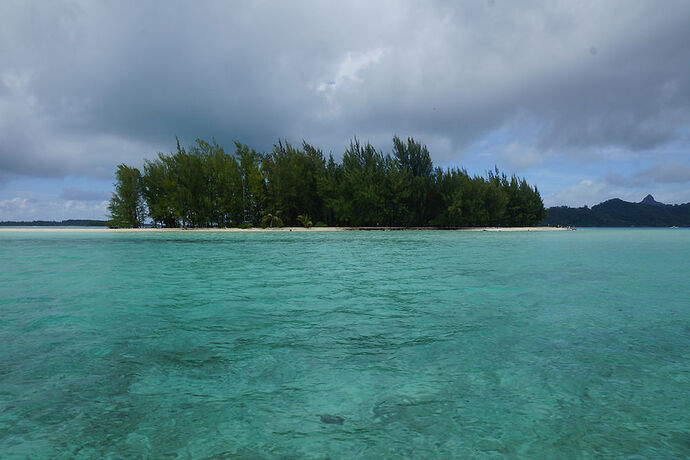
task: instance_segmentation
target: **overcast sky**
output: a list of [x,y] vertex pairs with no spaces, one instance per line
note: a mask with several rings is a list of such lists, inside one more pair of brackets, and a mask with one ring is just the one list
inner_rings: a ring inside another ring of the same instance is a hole
[[590,205],[615,197],[639,202],[648,192],[665,203],[690,202],[690,1],[532,1],[482,0],[461,2],[403,1],[274,1],[231,2],[117,1],[4,1],[0,2],[0,220],[86,218],[104,218],[116,165],[123,162],[137,167],[160,151],[172,152],[177,135],[184,144],[213,137],[230,150],[233,139],[267,152],[279,138],[298,143],[303,139],[339,157],[353,135],[389,153],[392,135],[412,136],[428,146],[436,165],[462,166],[479,175],[494,166],[525,177],[539,187],[546,205]]

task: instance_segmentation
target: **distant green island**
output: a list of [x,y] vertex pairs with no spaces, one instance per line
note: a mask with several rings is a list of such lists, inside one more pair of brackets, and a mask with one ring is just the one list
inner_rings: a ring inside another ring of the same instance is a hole
[[590,208],[586,206],[577,208],[563,206],[548,208],[548,217],[541,222],[542,225],[584,227],[653,227],[690,226],[690,203],[675,205],[669,205],[656,201],[651,195],[647,195],[641,202],[637,203],[624,201],[618,198],[605,201]]
[[391,154],[383,154],[369,143],[363,144],[354,138],[344,153],[341,162],[336,162],[331,154],[326,157],[321,150],[305,142],[298,147],[279,141],[270,153],[260,153],[236,141],[234,153],[228,153],[214,140],[210,142],[199,139],[188,149],[182,148],[178,139],[176,153],[159,153],[157,159],[144,161],[143,171],[120,163],[116,172],[115,191],[108,207],[110,214],[109,226],[115,228],[136,228],[150,222],[155,227],[174,228],[316,226],[377,227],[468,227],[491,226],[522,227],[535,226],[547,215],[538,189],[515,175],[509,177],[495,168],[483,176],[470,176],[464,168],[443,169],[433,165],[427,147],[410,138],[405,141],[395,136]]
[[104,227],[108,226],[108,221],[101,220],[68,219],[69,220],[55,221],[45,221],[41,220],[29,221],[4,221],[0,222],[0,226],[5,227],[11,226],[12,227],[16,226],[27,227],[64,227],[68,226],[85,227]]

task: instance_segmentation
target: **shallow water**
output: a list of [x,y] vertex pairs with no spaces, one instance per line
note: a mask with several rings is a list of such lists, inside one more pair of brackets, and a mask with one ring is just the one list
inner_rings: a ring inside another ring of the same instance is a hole
[[690,454],[690,230],[612,229],[530,233],[394,232],[290,233],[0,233],[0,455],[4,458],[206,458],[573,458],[578,457],[687,458]]

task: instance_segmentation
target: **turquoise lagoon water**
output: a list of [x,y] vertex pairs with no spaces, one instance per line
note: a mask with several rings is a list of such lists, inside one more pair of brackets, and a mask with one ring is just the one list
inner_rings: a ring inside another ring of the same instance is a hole
[[385,232],[303,233],[158,233],[0,232],[0,457],[5,458],[559,458],[689,458],[690,449],[690,230],[627,229],[532,233]]

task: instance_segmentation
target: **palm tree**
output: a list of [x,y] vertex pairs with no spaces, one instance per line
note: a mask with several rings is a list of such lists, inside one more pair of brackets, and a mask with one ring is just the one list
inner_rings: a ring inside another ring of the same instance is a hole
[[282,213],[279,209],[271,213],[267,213],[262,219],[262,226],[271,228],[275,226],[278,227],[282,227],[284,224],[282,220],[278,215]]
[[309,218],[306,214],[302,215],[298,215],[297,220],[306,228],[311,228],[313,225],[312,221]]

